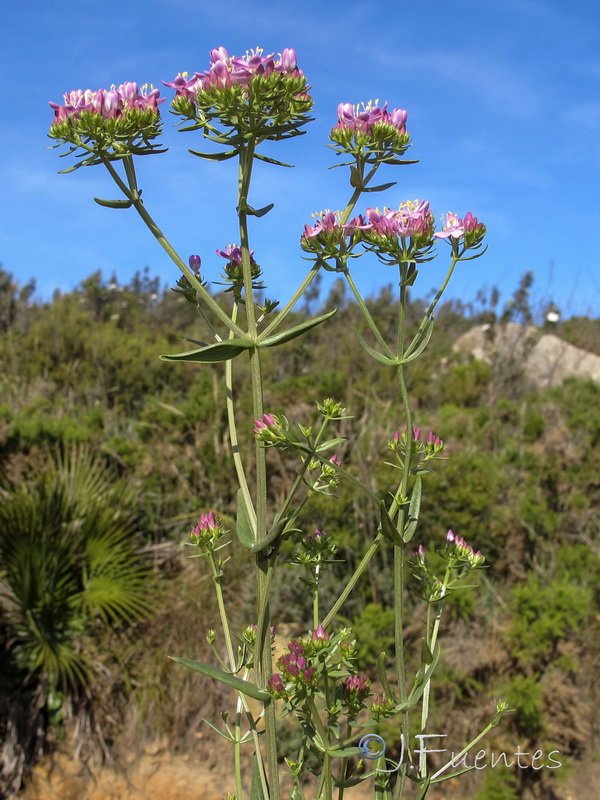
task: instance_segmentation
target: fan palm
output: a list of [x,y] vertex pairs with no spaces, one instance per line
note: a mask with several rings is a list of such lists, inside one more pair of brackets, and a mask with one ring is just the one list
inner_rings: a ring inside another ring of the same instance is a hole
[[[0,489],[0,637],[6,646],[0,667],[12,689],[12,698],[31,708],[32,702],[47,715],[61,707],[60,698],[75,700],[93,696],[101,665],[94,634],[102,625],[136,621],[151,614],[151,571],[139,558],[135,521],[135,494],[124,480],[116,478],[99,457],[86,448],[76,448],[66,453],[53,455],[37,474],[17,485]],[[19,727],[12,718],[16,709],[6,696],[0,707],[0,726],[7,730]],[[27,750],[26,743],[15,750]]]

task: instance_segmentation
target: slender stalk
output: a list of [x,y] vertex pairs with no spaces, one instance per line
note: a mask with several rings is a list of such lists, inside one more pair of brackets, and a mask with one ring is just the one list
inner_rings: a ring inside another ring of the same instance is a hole
[[383,540],[383,535],[379,532],[361,560],[355,571],[322,623],[325,629],[332,622],[339,610],[341,608],[352,591]]
[[[287,316],[296,303],[319,272],[320,266],[316,264],[310,271],[300,286],[285,306],[275,317],[262,333],[264,337],[275,331]],[[340,221],[343,225],[347,221],[364,189],[356,187],[347,205],[341,215]],[[363,188],[372,179],[380,165],[375,165],[363,180]],[[363,165],[361,164],[359,167],[362,176]]]
[[[248,335],[252,340],[256,340],[257,326],[252,283],[252,271],[248,232],[247,207],[255,144],[248,142],[239,154],[238,191],[238,214],[246,315]],[[255,670],[258,687],[265,688],[272,671],[272,655],[269,631],[270,619],[268,588],[271,572],[271,559],[267,551],[260,551],[256,557],[256,582],[258,613],[258,626],[255,650]],[[267,536],[267,502],[266,451],[257,440],[255,447],[256,467],[256,543],[262,541]],[[276,720],[275,705],[268,700],[265,704],[265,736],[270,787],[270,800],[279,800],[280,796],[278,769]],[[261,363],[259,348],[253,347],[250,351],[253,417],[260,420],[264,412]],[[260,750],[256,755],[261,758]]]
[[[445,602],[444,598],[439,604],[436,616],[432,626],[431,621],[432,609],[432,605],[428,604],[427,612],[426,635],[427,644],[431,653],[433,654],[437,643],[441,619],[443,613]],[[431,675],[427,681],[423,694],[421,714],[421,734],[426,732],[429,713],[430,696],[431,688]],[[427,773],[426,752],[421,752],[419,756],[419,773],[421,778],[425,778]],[[450,569],[447,567],[443,582],[444,590],[446,593],[448,583],[450,576]]]
[[348,270],[344,274],[347,281],[355,297],[363,315],[377,339],[389,356],[392,356],[393,354],[379,330],[369,311],[352,278]]
[[[135,183],[129,187],[125,184],[109,160],[104,160],[105,165],[111,176],[123,193],[130,201],[151,232],[175,264],[187,278],[197,293],[227,328],[241,338],[247,338],[243,330],[233,323],[228,315],[219,305],[196,277],[189,267],[178,254],[144,206]],[[131,156],[127,156],[124,160],[130,159],[128,171],[133,170],[133,160]]]
[[[403,546],[394,546],[394,603],[395,617],[394,628],[396,672],[400,702],[405,702],[407,698],[405,660],[403,631],[404,615],[405,559]],[[412,417],[403,364],[397,366],[399,385],[403,403],[406,428],[406,445],[404,455],[404,465],[399,495],[407,498],[413,447],[413,430]],[[405,284],[405,266],[400,264],[400,292],[398,322],[397,355],[401,359],[404,346],[405,324],[405,309],[407,297],[407,288]],[[398,800],[402,795],[406,772],[406,763],[400,765],[393,794],[394,800]],[[403,535],[406,523],[407,507],[404,503],[399,509],[399,529]],[[409,719],[408,712],[404,711],[402,715],[402,731],[405,741],[409,741]]]
[[[214,551],[209,551],[209,557],[213,573],[218,608],[226,646],[231,673],[236,674],[236,662],[221,584],[221,577],[222,573],[219,566],[216,562]],[[234,768],[236,784],[236,792],[238,797],[242,798],[241,767],[241,738],[239,703],[240,699],[238,696],[238,709],[236,709],[236,734],[234,738]]]
[[[250,521],[256,536],[256,513],[250,490],[248,484],[240,451],[238,442],[233,393],[233,360],[231,359],[225,363],[226,405],[231,447],[237,479],[243,494],[247,510],[250,516]],[[232,320],[235,322],[237,318],[238,308],[238,303],[234,302],[232,313]],[[229,339],[233,338],[233,334],[230,330]]]

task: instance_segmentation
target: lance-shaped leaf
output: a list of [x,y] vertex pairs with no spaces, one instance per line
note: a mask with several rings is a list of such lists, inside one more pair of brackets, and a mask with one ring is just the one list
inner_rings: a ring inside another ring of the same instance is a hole
[[373,187],[363,187],[363,192],[375,192],[384,191],[396,185],[398,183],[394,181]]
[[253,762],[250,797],[250,800],[267,800],[263,788],[261,773],[256,753],[253,755]]
[[408,523],[405,528],[404,533],[404,542],[407,543],[411,540],[415,533],[418,521],[420,509],[422,488],[422,480],[420,475],[417,475],[411,496],[408,512]]
[[380,507],[381,531],[384,537],[388,541],[396,546],[400,546],[403,544],[403,540],[396,526],[390,516],[386,508],[385,501],[381,499]]
[[359,751],[357,746],[353,747],[337,748],[331,748],[326,751],[328,755],[332,758],[346,758],[358,755]]
[[246,213],[252,216],[259,218],[265,216],[268,212],[274,208],[274,202],[266,206],[259,209],[256,209],[246,203],[245,209]]
[[425,671],[419,670],[415,679],[415,683],[407,699],[405,708],[411,709],[420,699],[437,665],[440,656],[441,650],[439,647],[436,653],[432,658],[432,661]]
[[346,442],[348,438],[344,437],[337,437],[324,442],[317,447],[315,453],[323,452]]
[[238,539],[243,546],[248,549],[252,549],[255,543],[255,536],[249,513],[243,491],[239,488],[236,496],[237,500],[236,533]]
[[263,155],[255,152],[254,154],[254,158],[258,159],[265,162],[276,165],[291,168],[295,166],[272,158]]
[[228,685],[237,691],[247,696],[260,701],[266,701],[272,699],[269,693],[260,689],[256,685],[229,673],[223,671],[211,665],[198,662],[189,659],[169,656],[170,659],[191,669]]
[[421,658],[421,663],[426,666],[432,663],[433,659],[433,655],[429,646],[426,639],[422,639]]
[[227,361],[233,359],[245,350],[253,347],[253,343],[249,340],[239,339],[228,339],[228,340],[208,345],[199,349],[187,352],[170,355],[163,355],[159,357],[163,360],[170,361],[189,362],[212,363]]
[[[405,352],[403,358],[403,363],[416,359],[421,354],[428,344],[431,338],[434,328],[434,319],[432,316],[426,326],[423,332],[417,334]],[[422,336],[420,343],[419,341],[419,336]]]
[[353,326],[354,331],[357,338],[362,347],[375,359],[386,365],[397,366],[399,362],[397,358],[385,356],[372,348],[365,340],[359,332],[356,326]]
[[103,207],[111,208],[116,209],[129,209],[132,205],[132,200],[104,200],[95,197],[94,200],[97,204]]
[[395,165],[404,165],[420,163],[418,159],[402,159],[391,157],[382,159],[386,164]]
[[353,164],[350,169],[350,183],[354,188],[358,188],[363,189],[363,178],[359,169]]
[[416,800],[424,800],[427,794],[431,781],[431,777],[428,775],[420,785],[419,795],[418,793]]
[[250,548],[251,552],[255,553],[260,552],[269,546],[273,546],[283,534],[287,521],[287,517],[276,522],[263,540],[254,544]]
[[208,160],[218,161],[222,161],[230,159],[237,155],[238,151],[234,149],[223,152],[217,153],[209,153],[201,152],[190,149],[189,150],[190,153],[198,157]]
[[381,652],[378,658],[377,667],[378,677],[387,697],[395,702],[398,701],[388,680],[385,667],[385,652]]
[[338,309],[334,309],[326,314],[308,321],[300,324],[280,333],[262,339],[259,337],[257,343],[257,347],[271,347],[288,342],[294,339],[332,317]]

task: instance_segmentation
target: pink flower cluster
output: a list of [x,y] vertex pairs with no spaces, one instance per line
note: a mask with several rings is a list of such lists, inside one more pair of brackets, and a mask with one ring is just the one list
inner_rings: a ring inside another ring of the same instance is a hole
[[65,105],[49,102],[54,111],[55,115],[52,125],[57,125],[69,119],[79,119],[82,113],[87,112],[98,114],[105,119],[114,119],[122,117],[129,111],[133,110],[150,111],[157,114],[159,104],[164,102],[164,98],[159,99],[159,89],[153,89],[147,94],[147,86],[142,87],[140,92],[137,82],[126,82],[117,88],[113,87],[109,90],[75,90],[64,94]]
[[255,435],[260,435],[261,430],[265,430],[269,428],[274,428],[278,426],[278,422],[275,416],[265,412],[260,420],[255,420],[255,427],[253,431]]
[[304,652],[304,648],[301,642],[294,640],[288,644],[289,654],[283,656],[277,661],[277,665],[282,671],[284,679],[297,683],[307,685],[311,685],[316,671],[316,667],[309,667]]
[[[232,244],[230,244],[223,250],[217,250],[215,251],[217,255],[227,260],[231,264],[237,267],[241,267],[242,263],[242,251],[240,246]],[[253,256],[255,254],[253,249],[250,253],[250,257],[251,263],[255,263]]]
[[364,696],[367,694],[370,687],[370,680],[365,676],[350,675],[344,683],[344,689],[347,694],[354,693]]
[[352,235],[355,231],[364,227],[364,219],[360,216],[344,224],[340,223],[341,212],[333,212],[329,210],[325,210],[316,216],[317,220],[313,227],[306,225],[302,239],[312,239],[323,235],[327,238],[332,238],[341,239],[343,236]]
[[434,216],[427,201],[404,201],[397,210],[385,208],[383,213],[379,213],[378,209],[367,208],[366,214],[368,222],[364,229],[377,236],[406,238],[420,235],[431,236],[434,226]]
[[[415,452],[425,454],[426,459],[434,457],[446,447],[442,439],[430,431],[423,443],[421,440],[422,430],[413,425],[412,432],[412,440],[416,443]],[[406,430],[401,435],[399,431],[395,431],[391,440],[388,441],[388,448],[393,452],[399,451],[404,452],[406,448],[408,438]]]
[[167,86],[176,90],[176,95],[194,100],[198,92],[203,89],[214,88],[227,88],[235,85],[245,87],[250,83],[254,76],[278,73],[291,77],[296,77],[304,74],[298,69],[295,49],[285,48],[279,58],[275,59],[275,54],[262,55],[263,51],[259,48],[248,53],[243,57],[229,56],[228,51],[223,47],[218,47],[210,51],[211,66],[205,73],[195,72],[191,79],[187,80],[187,73],[178,75],[172,82],[162,82]]
[[369,135],[373,133],[374,126],[383,124],[394,127],[401,134],[406,133],[407,111],[402,109],[387,110],[387,101],[382,108],[370,102],[362,105],[362,109],[349,103],[340,103],[337,110],[338,122],[333,130],[349,130]]
[[483,233],[486,227],[469,211],[462,220],[455,214],[451,212],[448,213],[442,231],[434,234],[436,238],[445,239],[450,238],[458,239],[469,233]]
[[205,513],[201,513],[198,523],[190,533],[190,539],[192,544],[199,545],[203,547],[211,547],[221,538],[225,531],[221,522],[212,511]]
[[466,561],[471,568],[482,565],[485,559],[481,551],[475,552],[473,547],[462,538],[455,535],[452,530],[449,530],[446,538],[447,542],[448,554],[450,557],[460,561]]

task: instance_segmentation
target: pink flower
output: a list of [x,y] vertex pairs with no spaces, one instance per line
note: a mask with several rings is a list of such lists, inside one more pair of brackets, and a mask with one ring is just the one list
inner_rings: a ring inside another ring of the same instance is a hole
[[176,90],[176,95],[194,100],[200,90],[214,88],[222,89],[235,86],[240,87],[246,92],[254,77],[279,73],[287,77],[296,77],[304,74],[298,69],[296,53],[292,48],[285,48],[279,58],[275,58],[275,54],[264,55],[261,48],[248,52],[242,57],[230,56],[226,49],[221,46],[210,50],[210,68],[203,73],[195,72],[192,80],[186,81],[187,73],[180,74],[171,82],[162,82],[167,86]]
[[434,218],[428,202],[416,200],[402,202],[398,210],[386,209],[381,214],[378,209],[368,208],[366,212],[368,223],[365,227],[367,232],[367,240],[373,236],[390,238],[395,237],[407,238],[423,235],[429,236],[433,232]]
[[[223,250],[215,250],[216,254],[225,259],[231,264],[240,267],[242,264],[242,254],[241,247],[234,244],[230,244]],[[253,265],[255,262],[253,256],[255,251],[251,250],[250,253],[250,260]]]
[[159,104],[164,102],[164,98],[158,99],[160,93],[158,89],[152,89],[148,92],[148,87],[144,86],[140,92],[137,82],[126,82],[117,88],[113,87],[109,90],[100,89],[96,91],[88,90],[75,90],[64,94],[65,105],[61,105],[50,102],[55,114],[53,125],[59,124],[67,120],[78,120],[84,112],[97,114],[104,119],[113,119],[122,117],[132,110],[150,111],[157,114]]
[[485,227],[469,210],[463,219],[459,218],[455,213],[448,212],[442,231],[434,233],[434,237],[441,239],[449,239],[447,238],[459,239],[464,236],[467,242],[473,244],[485,234]]
[[277,696],[285,696],[286,692],[282,679],[280,675],[276,673],[272,675],[267,684],[267,687],[271,692]]
[[201,259],[199,255],[190,255],[188,263],[190,268],[194,273],[198,278],[200,274]]
[[402,109],[394,109],[390,112],[387,111],[387,101],[382,108],[370,101],[366,104],[353,106],[349,103],[340,103],[337,110],[338,122],[333,130],[340,130],[349,129],[354,132],[359,132],[369,135],[373,134],[375,126],[384,124],[392,127],[402,134],[406,133],[407,112]]
[[459,218],[455,213],[448,212],[442,231],[434,234],[435,238],[447,238],[451,237],[457,239],[463,236],[465,231],[463,220]]
[[326,632],[321,623],[313,632],[312,635],[312,639],[315,641],[328,641],[330,637]]
[[316,216],[317,220],[313,227],[306,225],[304,226],[305,230],[303,236],[306,239],[311,239],[317,237],[321,234],[337,234],[337,238],[341,239],[344,235],[351,235],[356,229],[361,228],[364,224],[362,217],[358,217],[342,225],[340,222],[341,212],[334,212],[327,210]]

